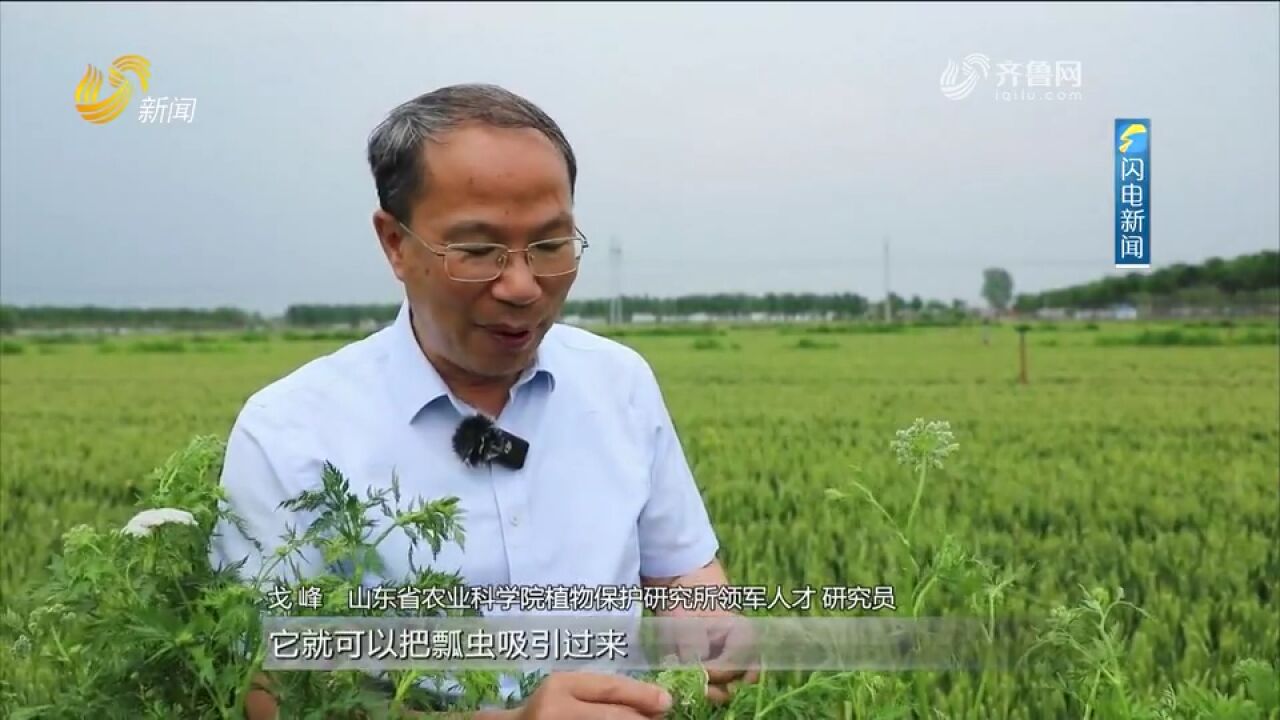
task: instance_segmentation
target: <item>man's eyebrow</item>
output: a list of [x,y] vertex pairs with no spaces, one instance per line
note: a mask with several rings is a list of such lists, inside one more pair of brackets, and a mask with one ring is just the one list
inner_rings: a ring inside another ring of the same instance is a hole
[[535,235],[542,235],[553,230],[560,228],[568,228],[573,229],[575,225],[572,215],[567,212],[561,212],[555,217],[544,223],[535,230]]
[[[480,220],[467,220],[459,223],[447,229],[442,235],[442,240],[447,243],[479,236],[486,236],[490,241],[497,242],[501,240],[503,234],[500,228],[490,223]],[[534,229],[535,240],[547,233],[560,228],[568,228],[571,232],[574,225],[572,214],[566,212],[562,212]]]
[[500,233],[497,227],[483,221],[473,220],[471,221],[464,221],[450,227],[442,234],[442,238],[446,243],[464,239],[471,239],[478,235],[483,235],[494,241],[500,239]]

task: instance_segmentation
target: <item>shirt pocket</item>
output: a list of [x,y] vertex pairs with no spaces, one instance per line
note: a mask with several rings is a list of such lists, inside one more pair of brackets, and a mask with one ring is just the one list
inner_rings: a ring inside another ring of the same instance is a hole
[[648,499],[650,462],[645,444],[630,428],[626,418],[607,418],[604,414],[592,412],[585,415],[571,447],[557,454],[557,459],[540,472],[537,488],[531,488],[530,502],[538,519],[538,525],[549,552],[549,573],[557,583],[593,585],[635,585],[639,583],[639,517]]

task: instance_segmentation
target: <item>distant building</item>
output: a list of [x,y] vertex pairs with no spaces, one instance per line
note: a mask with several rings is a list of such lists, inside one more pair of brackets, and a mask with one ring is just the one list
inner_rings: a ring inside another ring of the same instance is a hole
[[1069,312],[1055,311],[1051,314],[1043,310],[1037,312],[1037,316],[1046,319],[1059,319],[1065,317],[1070,317],[1077,320],[1115,320],[1130,321],[1139,319],[1139,311],[1135,306],[1124,304],[1118,304],[1104,309],[1077,309]]
[[1035,313],[1036,317],[1042,319],[1062,320],[1068,318],[1068,310],[1061,308],[1040,308]]

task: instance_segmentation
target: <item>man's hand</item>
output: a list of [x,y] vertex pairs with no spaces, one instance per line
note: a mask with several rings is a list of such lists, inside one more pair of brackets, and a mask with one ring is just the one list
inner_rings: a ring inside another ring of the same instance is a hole
[[662,717],[672,704],[671,696],[660,687],[623,676],[583,672],[551,673],[539,686],[533,695],[517,710],[476,714],[476,720],[653,720]]
[[739,614],[722,610],[685,611],[678,610],[666,613],[665,617],[687,620],[668,630],[673,634],[666,638],[666,644],[681,663],[701,665],[707,674],[707,698],[714,704],[728,704],[732,694],[731,684],[737,682],[750,684],[758,680],[758,651],[755,634],[748,620]]
[[[759,680],[759,670],[751,664],[757,657],[756,637],[748,621],[741,615],[726,612],[718,617],[723,621],[712,623],[708,638],[712,653],[708,663],[704,666],[708,675],[707,697],[714,703],[723,704],[729,702],[732,692],[730,685],[735,682],[751,684]],[[722,664],[728,667],[717,667]]]
[[[672,705],[672,697],[661,687],[622,676],[583,672],[557,672],[549,675],[518,709],[482,711],[473,714],[405,712],[403,718],[470,718],[474,720],[659,720]],[[263,691],[256,691],[262,694],[255,698],[257,702],[269,701],[269,705],[250,710],[249,717],[274,720],[277,716],[274,700]]]
[[[674,643],[680,661],[701,663],[708,674],[707,698],[713,703],[722,704],[729,702],[731,694],[730,684],[736,682],[755,683],[760,675],[756,669],[736,669],[748,664],[756,643],[749,624],[740,614],[725,609],[715,608],[707,610],[676,607],[659,611],[658,616],[670,618],[715,618],[702,626],[708,631],[704,635],[679,631],[677,637],[669,640]],[[728,586],[728,579],[718,559],[714,559],[703,567],[681,577],[642,579],[644,586]]]
[[265,673],[260,673],[254,676],[253,685],[246,698],[245,709],[247,720],[278,720],[278,706],[275,698],[270,691],[271,687],[270,677]]

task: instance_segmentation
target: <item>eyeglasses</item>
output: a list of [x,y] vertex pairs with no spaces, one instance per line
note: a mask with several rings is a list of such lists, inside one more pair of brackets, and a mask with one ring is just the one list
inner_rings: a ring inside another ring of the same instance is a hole
[[524,253],[533,275],[540,277],[557,277],[577,271],[582,253],[589,245],[585,235],[576,228],[573,236],[545,239],[531,243],[524,249],[509,249],[503,244],[470,242],[449,244],[442,250],[435,249],[401,222],[400,227],[429,251],[445,259],[446,272],[453,280],[463,282],[486,282],[494,280],[501,275],[513,253]]

